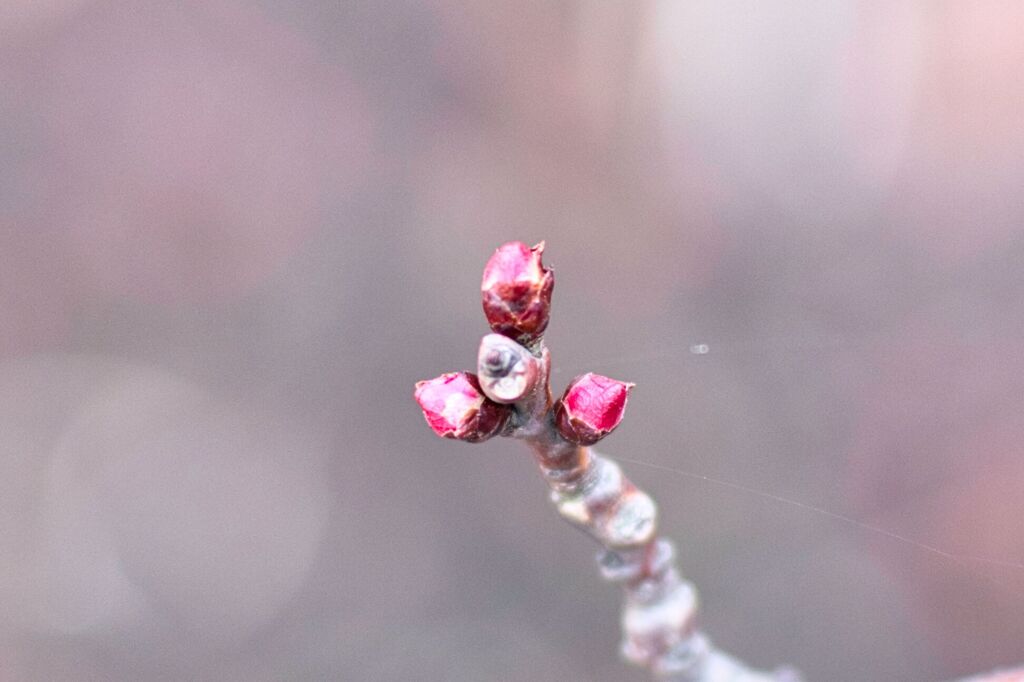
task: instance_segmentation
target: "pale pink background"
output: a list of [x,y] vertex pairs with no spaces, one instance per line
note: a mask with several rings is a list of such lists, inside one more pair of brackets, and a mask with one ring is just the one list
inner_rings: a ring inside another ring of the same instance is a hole
[[[545,241],[558,277],[550,335],[559,385],[587,369],[638,383],[625,423],[603,451],[713,477],[844,515],[914,540],[914,545],[766,497],[634,465],[626,468],[661,504],[663,525],[704,597],[703,624],[720,645],[759,665],[794,664],[815,681],[933,680],[1024,660],[1024,127],[1024,5],[1018,2],[680,1],[603,2],[6,0],[0,4],[0,681],[165,680],[643,680],[617,660],[619,594],[598,580],[591,543],[556,519],[530,458],[512,442],[469,446],[435,439],[410,398],[414,381],[472,365],[484,325],[477,294],[482,263],[503,240]],[[920,544],[1019,567],[942,557]]]

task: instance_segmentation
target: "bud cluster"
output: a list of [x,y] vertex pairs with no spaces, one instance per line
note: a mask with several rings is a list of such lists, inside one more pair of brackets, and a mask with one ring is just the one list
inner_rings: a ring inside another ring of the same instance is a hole
[[[478,355],[478,374],[462,372],[449,374],[417,384],[415,396],[429,424],[439,436],[478,443],[506,429],[517,406],[525,408],[523,401],[547,391],[547,357],[543,345],[543,333],[548,326],[554,280],[553,271],[542,264],[544,241],[530,248],[522,242],[509,242],[496,249],[484,268],[481,289],[484,313],[493,332],[482,339]],[[577,446],[593,445],[612,432],[622,420],[628,395],[634,385],[592,373],[576,377],[556,403],[543,405],[545,414],[533,414],[535,420],[554,424],[556,435],[569,444]],[[532,400],[530,410],[537,404]]]

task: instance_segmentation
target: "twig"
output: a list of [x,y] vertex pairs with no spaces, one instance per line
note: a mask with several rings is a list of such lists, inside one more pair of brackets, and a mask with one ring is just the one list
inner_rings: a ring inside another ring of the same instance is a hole
[[675,552],[671,541],[656,536],[656,506],[651,498],[625,478],[618,464],[588,448],[613,430],[621,419],[632,385],[589,373],[575,379],[560,400],[553,402],[550,387],[551,359],[542,337],[549,317],[553,273],[541,264],[543,242],[531,249],[515,241],[498,249],[485,269],[482,290],[485,312],[494,332],[482,338],[478,360],[478,374],[452,373],[417,384],[415,395],[431,427],[441,436],[477,443],[498,434],[519,439],[529,446],[551,491],[551,499],[561,516],[596,539],[603,547],[597,559],[603,577],[624,587],[622,656],[628,661],[649,668],[659,679],[692,682],[762,682],[799,679],[791,670],[762,674],[715,648],[696,626],[697,593],[693,585],[681,577],[675,565]]
[[[604,579],[624,586],[621,654],[628,662],[648,668],[656,678],[676,682],[798,682],[800,675],[787,667],[771,672],[757,671],[715,647],[695,625],[698,605],[696,587],[681,577],[675,563],[675,549],[668,539],[657,536],[657,509],[652,499],[627,479],[616,462],[590,449],[620,424],[632,384],[593,374],[578,376],[555,402],[550,389],[551,357],[542,337],[548,323],[554,279],[552,271],[542,265],[543,242],[531,248],[515,241],[498,248],[485,268],[482,284],[483,310],[494,333],[483,336],[478,356],[478,373],[456,372],[416,384],[415,396],[429,424],[439,436],[477,443],[499,434],[527,443],[551,491],[551,500],[562,517],[591,536],[603,546],[596,559]],[[1024,682],[1024,673],[1006,671],[962,682]]]

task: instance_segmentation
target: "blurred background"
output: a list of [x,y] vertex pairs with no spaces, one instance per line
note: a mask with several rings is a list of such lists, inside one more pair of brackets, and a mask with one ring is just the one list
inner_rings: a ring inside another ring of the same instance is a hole
[[602,451],[708,476],[838,513],[911,539],[901,540],[764,496],[631,464],[625,470],[661,504],[663,530],[679,543],[682,567],[703,592],[703,625],[719,645],[760,666],[796,665],[813,681],[934,680],[1024,661],[1024,191],[1024,5],[1016,1],[666,1],[618,2],[5,0],[0,6],[0,681],[123,680],[646,680],[617,660],[619,592],[598,579],[592,542],[557,519],[529,454],[512,441],[470,446],[435,438],[411,397],[414,381],[474,366],[477,340],[486,330],[477,295],[482,264],[502,241],[545,241],[557,278],[551,333],[556,389],[584,370],[637,382],[628,418]]

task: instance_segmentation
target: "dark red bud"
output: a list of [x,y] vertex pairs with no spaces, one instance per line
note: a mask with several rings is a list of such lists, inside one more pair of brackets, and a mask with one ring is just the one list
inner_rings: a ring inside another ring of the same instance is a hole
[[544,241],[531,248],[520,242],[509,242],[498,248],[485,266],[481,285],[483,308],[492,330],[526,344],[536,341],[547,327],[554,281],[553,272],[542,265],[541,259],[544,248]]
[[487,439],[498,433],[504,426],[510,414],[510,407],[490,401],[482,391],[476,375],[466,372],[445,373],[434,379],[417,382],[414,397],[423,411],[427,423],[439,436],[471,442],[479,442]]
[[568,441],[582,445],[593,445],[614,430],[620,423],[624,415],[628,394],[635,384],[619,381],[591,373],[587,373],[573,380],[555,407],[555,423],[561,435]]

